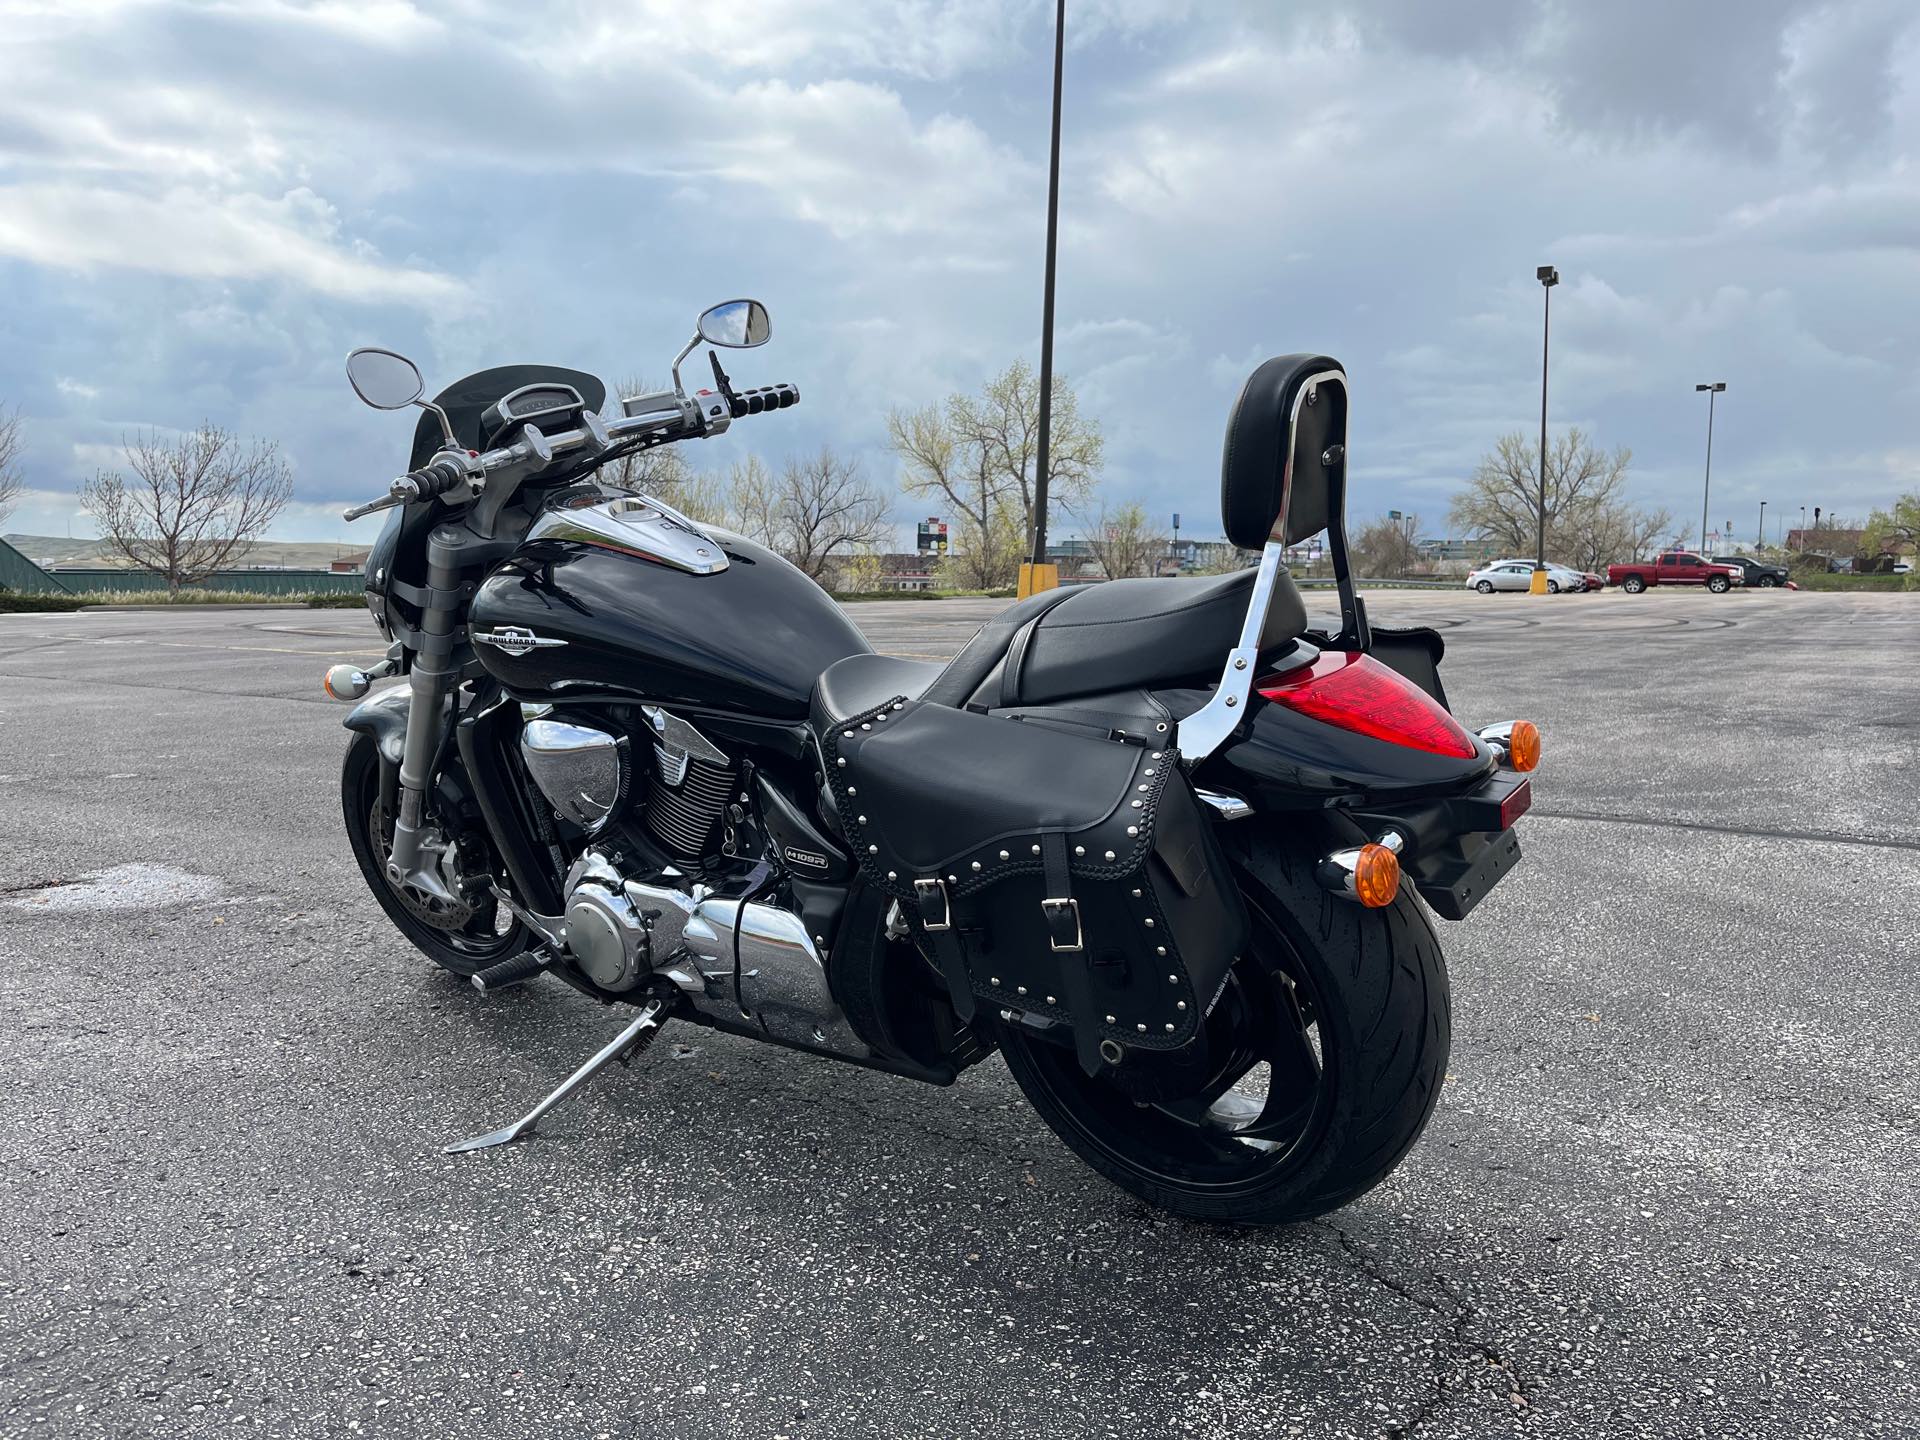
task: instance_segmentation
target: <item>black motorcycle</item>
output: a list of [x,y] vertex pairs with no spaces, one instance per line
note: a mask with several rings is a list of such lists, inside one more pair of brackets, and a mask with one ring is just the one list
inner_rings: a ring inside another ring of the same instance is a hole
[[[358,514],[393,508],[366,565],[366,603],[391,648],[380,666],[331,670],[328,693],[359,701],[382,675],[407,679],[353,709],[341,793],[349,840],[374,896],[413,945],[484,992],[550,976],[604,1003],[636,1007],[628,1025],[520,1122],[449,1150],[513,1142],[595,1072],[644,1048],[669,1017],[944,1086],[996,1051],[1048,1126],[1102,1175],[1160,1207],[1193,1217],[1253,1224],[1300,1220],[1345,1204],[1386,1177],[1420,1135],[1441,1088],[1450,1042],[1448,979],[1428,914],[1462,919],[1519,859],[1513,823],[1528,808],[1540,737],[1524,720],[1466,731],[1446,708],[1435,631],[1372,627],[1351,578],[1343,526],[1347,377],[1325,356],[1281,356],[1255,370],[1230,413],[1223,467],[1223,529],[1258,565],[1219,577],[1126,580],[1046,591],[1008,606],[945,665],[879,656],[825,591],[769,549],[598,479],[608,462],[798,403],[791,384],[736,391],[712,350],[713,386],[688,392],[679,369],[697,345],[750,348],[769,338],[765,308],[740,300],[709,309],[672,366],[673,388],[607,403],[602,383],[569,368],[515,365],[470,375],[428,402],[415,365],[388,350],[356,350],[346,368],[360,398],[379,409],[421,407],[409,472]],[[1287,546],[1325,530],[1339,592],[1339,633],[1314,631],[1284,562]]]

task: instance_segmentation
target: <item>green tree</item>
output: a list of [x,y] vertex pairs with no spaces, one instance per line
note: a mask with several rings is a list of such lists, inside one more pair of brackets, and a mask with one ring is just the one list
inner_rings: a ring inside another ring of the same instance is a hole
[[1890,510],[1875,510],[1866,522],[1862,539],[1863,547],[1869,554],[1878,553],[1892,547],[1902,553],[1920,550],[1920,491],[1901,495]]

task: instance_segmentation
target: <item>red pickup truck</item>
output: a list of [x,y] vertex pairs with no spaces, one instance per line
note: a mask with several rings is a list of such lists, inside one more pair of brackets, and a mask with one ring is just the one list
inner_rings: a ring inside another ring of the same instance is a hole
[[1652,585],[1703,585],[1712,593],[1724,593],[1744,579],[1743,573],[1738,567],[1714,563],[1693,552],[1675,551],[1662,553],[1654,561],[1609,565],[1608,583],[1636,595]]

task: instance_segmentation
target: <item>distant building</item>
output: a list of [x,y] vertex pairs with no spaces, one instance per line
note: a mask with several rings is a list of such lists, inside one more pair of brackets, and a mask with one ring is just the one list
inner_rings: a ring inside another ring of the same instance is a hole
[[1483,561],[1499,558],[1502,547],[1501,541],[1485,538],[1457,539],[1449,538],[1430,538],[1417,541],[1418,552],[1427,561]]
[[904,592],[930,591],[935,586],[940,553],[924,553],[891,553],[880,555],[881,569],[879,584],[881,589]]
[[329,572],[339,574],[350,574],[363,572],[370,554],[370,550],[363,550],[334,560],[329,563]]

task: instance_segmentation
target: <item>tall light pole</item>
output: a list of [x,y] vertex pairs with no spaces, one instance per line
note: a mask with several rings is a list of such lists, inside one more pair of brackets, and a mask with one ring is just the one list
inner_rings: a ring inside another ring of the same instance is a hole
[[1696,384],[1696,392],[1707,392],[1709,396],[1709,423],[1707,433],[1706,468],[1703,484],[1703,506],[1700,545],[1703,555],[1707,547],[1708,507],[1708,498],[1710,487],[1714,402],[1717,395],[1727,389],[1725,381]]
[[1035,517],[1030,571],[1020,591],[1023,595],[1041,588],[1053,588],[1045,570],[1047,535],[1047,497],[1050,457],[1051,391],[1052,374],[1063,64],[1065,0],[1056,0],[1056,40],[1053,77],[1050,159],[1043,292],[1043,319],[1040,356],[1038,436],[1035,484]]
[[1760,503],[1759,522],[1756,543],[1756,549],[1765,549],[1764,532],[1765,510],[1768,502],[1763,499]]
[[1541,413],[1536,550],[1536,565],[1531,577],[1530,592],[1536,594],[1548,593],[1544,554],[1544,539],[1547,485],[1547,413],[1548,350],[1550,330],[1550,291],[1559,281],[1557,269],[1550,265],[1537,266],[1536,277],[1543,287],[1543,329]]

